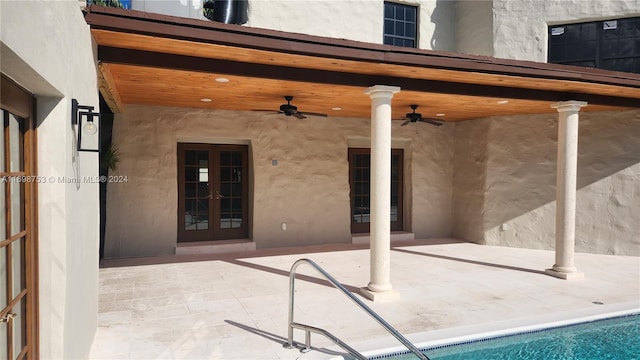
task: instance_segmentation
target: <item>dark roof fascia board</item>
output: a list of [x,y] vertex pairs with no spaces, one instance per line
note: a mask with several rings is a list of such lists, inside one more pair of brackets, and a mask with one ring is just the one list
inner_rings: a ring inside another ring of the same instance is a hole
[[354,73],[253,63],[245,63],[236,61],[196,57],[103,46],[98,46],[98,58],[106,63],[199,72],[244,76],[267,79],[294,81],[357,87],[364,88],[378,84],[398,86],[404,90],[411,91],[428,92],[458,95],[545,101],[553,102],[567,100],[574,100],[585,101],[591,104],[626,107],[638,107],[640,102],[636,99],[590,94],[519,88],[503,86],[472,84],[423,79]]
[[246,27],[238,25],[224,24],[201,20],[91,5],[87,10],[85,18],[92,29],[100,29],[183,40],[287,53],[339,59],[425,67],[458,71],[468,71],[513,76],[559,80],[566,80],[640,88],[640,74],[634,74],[571,66],[458,54],[439,51],[403,48],[347,40],[322,37]]

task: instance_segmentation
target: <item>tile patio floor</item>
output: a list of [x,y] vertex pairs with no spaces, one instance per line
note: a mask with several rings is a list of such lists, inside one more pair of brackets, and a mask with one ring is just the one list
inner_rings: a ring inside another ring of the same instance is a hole
[[[311,258],[354,293],[369,282],[369,251],[365,246],[334,245],[294,249],[261,250],[248,254],[150,258],[106,261],[100,273],[98,329],[91,353],[91,359],[286,359],[326,357],[327,351],[304,354],[281,347],[287,335],[288,272],[294,261],[300,258]],[[391,254],[392,278],[396,299],[392,301],[365,302],[397,329],[414,341],[426,338],[444,328],[453,333],[506,328],[516,325],[640,307],[640,257],[576,254],[576,267],[586,275],[584,280],[565,281],[542,274],[554,261],[554,253],[549,251],[487,246],[445,240],[393,243]],[[315,270],[304,264],[298,268],[299,275],[296,284],[296,321],[326,329],[360,351],[398,345],[396,341],[347,298],[323,280]],[[332,344],[320,336],[312,334],[312,346],[328,349]],[[295,339],[303,343],[304,333],[296,330]]]

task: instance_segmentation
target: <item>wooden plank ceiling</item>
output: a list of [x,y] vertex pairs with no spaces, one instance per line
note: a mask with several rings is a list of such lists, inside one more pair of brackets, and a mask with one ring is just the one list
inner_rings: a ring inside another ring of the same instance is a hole
[[370,117],[370,101],[363,91],[371,85],[396,85],[403,89],[393,98],[393,118],[402,118],[412,104],[420,105],[419,112],[426,116],[451,121],[467,120],[497,115],[553,113],[552,103],[563,100],[582,100],[590,102],[585,111],[617,110],[640,107],[640,75],[605,71],[432,52],[418,50],[400,51],[390,47],[297,35],[287,38],[285,33],[251,30],[241,27],[91,6],[86,16],[99,50],[100,89],[112,109],[117,113],[126,104],[138,104],[234,110],[277,109],[287,95],[295,96],[293,103],[300,111],[324,113],[337,117]]

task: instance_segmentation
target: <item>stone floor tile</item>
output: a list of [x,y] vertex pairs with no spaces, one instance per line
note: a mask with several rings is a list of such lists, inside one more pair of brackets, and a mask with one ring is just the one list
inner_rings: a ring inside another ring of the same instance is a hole
[[[272,255],[257,250],[254,257],[217,256],[209,261],[203,261],[106,268],[100,269],[99,326],[91,354],[92,359],[293,359],[301,356],[300,351],[282,348],[287,336],[289,285],[288,271],[295,260],[308,257],[319,264],[366,304],[406,335],[414,337],[427,331],[490,324],[494,326],[531,319],[573,315],[585,311],[601,311],[609,306],[640,307],[640,258],[587,254],[576,254],[576,267],[586,275],[584,280],[564,281],[543,274],[544,269],[552,265],[555,256],[552,251],[497,247],[455,242],[435,243],[416,241],[402,246],[394,246],[391,252],[392,283],[396,296],[393,301],[371,302],[359,296],[359,288],[367,284],[369,275],[369,253],[366,248],[350,246],[329,246],[306,253],[293,249]],[[348,343],[358,344],[367,338],[372,343],[395,341],[371,318],[329,284],[310,266],[302,264],[296,277],[295,310],[296,320],[327,329]],[[323,351],[334,344],[314,333],[311,344]],[[295,341],[304,341],[304,332],[295,330]],[[605,302],[606,306],[596,305],[593,301]]]

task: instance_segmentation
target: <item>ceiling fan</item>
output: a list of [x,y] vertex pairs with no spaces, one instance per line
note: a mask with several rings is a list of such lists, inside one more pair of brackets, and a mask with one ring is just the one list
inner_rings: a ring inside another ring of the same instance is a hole
[[404,126],[410,123],[421,122],[428,123],[432,125],[439,126],[443,124],[444,120],[440,119],[432,118],[428,118],[422,117],[421,113],[416,113],[416,109],[420,106],[415,104],[409,105],[413,111],[411,113],[407,113],[404,118],[399,120],[406,120],[400,126]]
[[[285,116],[293,116],[299,119],[304,119],[307,117],[304,115],[327,117],[327,114],[310,112],[300,112],[297,107],[291,104],[292,99],[293,101],[293,96],[288,95],[284,97],[288,104],[281,104],[277,113],[285,114]],[[271,111],[269,110],[253,110],[256,111]]]

